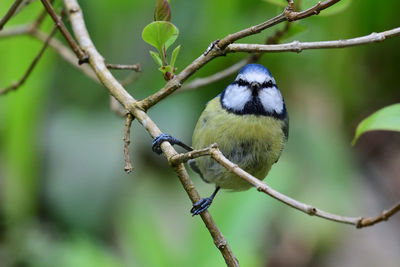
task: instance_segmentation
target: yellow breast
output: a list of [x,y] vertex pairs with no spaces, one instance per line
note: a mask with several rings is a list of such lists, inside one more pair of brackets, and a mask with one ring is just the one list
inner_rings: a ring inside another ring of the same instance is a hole
[[[193,136],[193,147],[196,149],[206,147],[213,143],[217,143],[223,154],[229,159],[251,174],[260,179],[264,179],[270,169],[271,165],[278,160],[284,145],[286,139],[283,130],[285,122],[269,116],[253,115],[238,115],[228,112],[220,106],[220,98],[217,97],[210,101],[198,120]],[[207,157],[197,158],[196,163],[203,176],[206,181],[214,183],[222,188],[237,190],[243,190],[247,189],[251,186],[240,178],[232,174],[213,160]]]

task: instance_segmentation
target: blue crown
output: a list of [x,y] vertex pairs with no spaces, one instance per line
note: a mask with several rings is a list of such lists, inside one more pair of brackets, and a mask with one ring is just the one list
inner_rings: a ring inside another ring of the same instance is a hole
[[244,74],[250,72],[259,72],[264,73],[270,76],[272,76],[270,72],[267,68],[262,65],[253,63],[254,64],[248,64],[243,67],[239,72],[239,74]]

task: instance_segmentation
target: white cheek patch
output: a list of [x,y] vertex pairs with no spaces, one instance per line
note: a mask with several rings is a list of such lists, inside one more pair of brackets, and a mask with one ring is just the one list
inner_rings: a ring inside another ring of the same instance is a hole
[[223,100],[222,100],[224,105],[226,108],[234,110],[239,111],[243,110],[244,107],[247,102],[251,100],[251,92],[247,87],[243,86],[233,85],[229,85],[226,90],[224,96]]
[[273,112],[274,111],[279,114],[283,111],[283,99],[281,94],[279,90],[275,88],[268,88],[266,89],[260,90],[259,94],[259,98],[265,110],[269,112]]

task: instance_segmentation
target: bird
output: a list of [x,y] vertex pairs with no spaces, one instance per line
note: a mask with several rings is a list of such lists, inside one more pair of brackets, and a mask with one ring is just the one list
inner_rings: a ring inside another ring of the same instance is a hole
[[[161,143],[165,141],[181,146],[189,151],[204,148],[216,143],[224,156],[250,174],[261,180],[266,177],[272,165],[278,161],[288,139],[289,127],[289,118],[284,99],[270,71],[262,65],[253,63],[245,65],[239,72],[236,78],[217,96],[208,102],[204,110],[200,116],[194,130],[192,140],[192,148],[171,135],[161,134],[154,139],[152,147],[154,152],[161,154]],[[210,157],[200,157],[188,161],[189,165],[205,182],[215,184],[215,189],[210,197],[204,198],[193,204],[191,211],[192,215],[198,215],[209,208],[219,190],[224,189],[232,191],[243,191],[249,189],[252,185],[231,172]]]

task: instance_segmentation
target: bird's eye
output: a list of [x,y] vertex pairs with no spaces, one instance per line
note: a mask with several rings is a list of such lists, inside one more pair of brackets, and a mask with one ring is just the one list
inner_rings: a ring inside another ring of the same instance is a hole
[[273,82],[270,80],[265,82],[262,84],[263,89],[264,88],[271,88],[275,86]]

